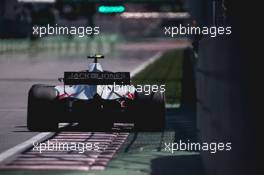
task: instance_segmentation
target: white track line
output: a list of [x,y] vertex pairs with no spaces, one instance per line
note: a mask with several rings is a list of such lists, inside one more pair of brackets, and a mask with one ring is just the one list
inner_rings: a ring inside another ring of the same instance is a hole
[[8,158],[13,156],[24,151],[25,150],[31,147],[33,142],[40,142],[46,139],[47,138],[51,137],[54,133],[50,132],[44,132],[39,134],[27,140],[26,141],[19,144],[5,151],[0,154],[0,163],[1,163],[8,159]]
[[[1,153],[0,154],[0,163],[2,163],[8,159],[9,158],[17,154],[22,152],[31,147],[33,142],[40,142],[50,137],[55,133],[51,132],[43,132],[45,133],[41,133],[11,148]],[[132,71],[130,73],[131,77],[135,76],[137,74],[144,69],[150,64],[154,62],[159,58],[161,57],[163,53],[161,52],[159,52],[153,56],[143,63],[141,64],[136,68]]]
[[136,68],[132,71],[130,73],[131,77],[135,76],[137,74],[144,69],[150,64],[155,62],[157,59],[161,57],[163,53],[161,52],[159,52],[153,56],[143,63],[141,64]]

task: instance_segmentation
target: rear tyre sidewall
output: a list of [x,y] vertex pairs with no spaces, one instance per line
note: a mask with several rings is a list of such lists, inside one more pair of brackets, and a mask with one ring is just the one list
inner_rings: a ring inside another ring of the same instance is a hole
[[149,95],[145,95],[144,93],[137,93],[136,98],[136,112],[135,116],[136,116],[135,126],[135,130],[138,131],[163,131],[165,126],[165,100],[164,93],[158,92],[153,92],[153,93]]
[[30,131],[53,131],[58,129],[58,123],[56,119],[56,100],[57,94],[56,89],[52,86],[40,84],[38,84],[32,86],[29,91],[28,100],[28,105],[27,122],[27,126]]

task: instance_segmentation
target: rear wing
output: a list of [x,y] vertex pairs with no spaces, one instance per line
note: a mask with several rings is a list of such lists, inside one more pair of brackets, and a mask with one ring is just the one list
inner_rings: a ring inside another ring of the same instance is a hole
[[64,76],[63,80],[65,85],[109,85],[113,84],[120,85],[130,85],[130,73],[128,72],[64,72]]
[[94,59],[94,63],[95,63],[99,62],[96,60],[101,59],[105,58],[103,57],[105,56],[101,55],[96,54],[94,55],[87,56],[87,59]]

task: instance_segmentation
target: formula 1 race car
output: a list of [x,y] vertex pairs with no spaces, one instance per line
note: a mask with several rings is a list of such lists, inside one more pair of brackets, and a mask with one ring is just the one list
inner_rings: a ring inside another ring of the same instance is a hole
[[116,72],[104,71],[97,60],[105,57],[101,55],[95,55],[93,56],[88,56],[89,59],[94,59],[94,62],[88,65],[88,70],[76,72],[64,72],[64,77],[58,79],[64,84],[55,86],[51,85],[36,84],[31,87],[29,91],[28,98],[27,126],[30,131],[57,131],[59,123],[78,123],[79,128],[86,131],[110,131],[114,123],[130,123],[134,125],[133,130],[140,131],[158,131],[163,130],[165,121],[165,110],[164,93],[160,92],[153,92],[149,95],[147,95],[143,92],[137,92],[133,85],[131,85],[130,74],[129,72]]

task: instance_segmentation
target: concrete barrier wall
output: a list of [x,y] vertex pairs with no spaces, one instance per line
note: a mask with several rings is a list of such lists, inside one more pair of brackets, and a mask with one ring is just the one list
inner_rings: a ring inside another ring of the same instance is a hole
[[199,52],[199,56],[196,67],[197,108],[197,123],[199,139],[203,142],[232,142],[232,150],[228,152],[220,152],[215,154],[211,154],[207,152],[202,152],[201,154],[207,173],[211,175],[241,175],[256,174],[255,163],[255,151],[254,128],[251,121],[253,117],[248,104],[248,94],[246,76],[248,72],[247,67],[243,61],[239,44],[239,40],[234,37],[223,37],[221,38],[208,38],[200,41]]

